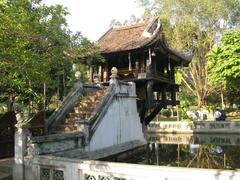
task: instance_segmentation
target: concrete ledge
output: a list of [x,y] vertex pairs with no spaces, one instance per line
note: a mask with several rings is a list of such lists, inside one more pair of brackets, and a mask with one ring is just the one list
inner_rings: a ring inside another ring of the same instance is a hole
[[78,138],[83,136],[83,133],[81,132],[68,132],[70,133],[65,132],[67,133],[56,134],[52,134],[44,136],[40,136],[34,137],[31,139],[33,143],[51,142],[55,141],[59,141],[67,139]]
[[53,154],[53,156],[65,157],[69,158],[86,159],[90,159],[94,160],[103,158],[118,154],[129,150],[138,147],[142,146],[146,144],[146,142],[138,141],[133,141],[129,142],[120,144],[94,151],[90,152],[85,152],[81,149],[70,150],[68,151]]

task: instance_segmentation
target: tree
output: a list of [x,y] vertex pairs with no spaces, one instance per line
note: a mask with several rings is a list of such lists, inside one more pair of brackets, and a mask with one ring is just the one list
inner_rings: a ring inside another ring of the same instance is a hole
[[[40,111],[43,107],[43,91],[46,91],[47,96],[45,100],[48,104],[52,96],[59,90],[60,96],[64,96],[66,93],[66,87],[72,80],[72,63],[80,56],[91,54],[98,55],[93,44],[81,35],[80,33],[72,34],[67,25],[65,17],[68,14],[67,9],[59,5],[52,6],[48,7],[40,4],[40,0],[8,0],[0,1],[0,60],[0,89],[2,101],[6,101],[6,95],[8,98],[8,110],[13,110],[13,103],[16,102],[26,107],[30,102],[34,101],[37,106],[36,108]],[[70,54],[78,54],[74,56],[68,56],[69,52],[73,52]]]
[[153,12],[160,17],[165,29],[165,33],[170,46],[180,51],[187,52],[192,51],[194,54],[192,61],[187,69],[183,70],[183,83],[197,98],[198,106],[206,105],[206,97],[212,92],[212,88],[209,84],[208,71],[206,64],[207,60],[206,56],[209,51],[217,39],[218,36],[227,29],[236,26],[239,21],[240,7],[240,2],[237,0],[190,0],[181,1],[167,0],[155,0],[151,1],[145,0],[139,0],[140,4],[147,8],[147,12]]
[[240,92],[239,88],[240,84],[240,30],[236,31],[231,31],[224,34],[221,40],[222,44],[214,46],[213,48],[208,55],[208,64],[210,83],[214,86],[217,91],[224,91],[227,96],[230,103],[233,103],[239,101]]

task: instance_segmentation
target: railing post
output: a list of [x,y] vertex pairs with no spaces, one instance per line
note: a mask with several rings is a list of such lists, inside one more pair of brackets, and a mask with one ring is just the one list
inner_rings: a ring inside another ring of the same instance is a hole
[[17,119],[17,124],[15,125],[17,129],[16,128],[15,137],[15,163],[18,164],[23,164],[24,156],[26,155],[27,143],[27,136],[29,133],[29,124],[23,121],[23,120],[20,114],[18,114],[16,115]]
[[111,74],[113,74],[109,77],[111,78],[110,81],[110,85],[114,84],[117,85],[118,83],[118,74],[117,76],[118,72],[118,71],[116,67],[113,67],[111,70]]
[[[82,132],[83,132],[84,138],[83,140],[83,144],[81,145],[85,145],[84,146],[89,144],[89,122],[86,120],[80,120],[79,122],[78,120],[77,127],[77,131]],[[81,147],[79,143],[78,145],[80,147]]]
[[29,133],[29,124],[22,118],[21,114],[17,114],[16,116],[17,120],[16,128],[17,128],[15,132],[15,148],[14,146],[15,151],[14,162],[15,160],[15,165],[13,169],[14,173],[13,174],[13,179],[17,179],[22,180],[24,179],[24,156],[26,155],[27,149],[27,137]]

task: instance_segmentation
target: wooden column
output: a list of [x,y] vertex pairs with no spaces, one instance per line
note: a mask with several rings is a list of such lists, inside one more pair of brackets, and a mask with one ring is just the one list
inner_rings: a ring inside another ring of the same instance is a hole
[[166,95],[166,88],[163,88],[162,93],[161,99],[163,103],[163,107],[166,108],[167,108],[167,105],[166,98],[167,100]]
[[148,55],[148,59],[146,61],[146,70],[147,76],[148,78],[150,74],[151,76],[152,72],[152,62],[151,51],[149,48]]
[[131,59],[131,55],[132,54],[128,53],[128,57],[129,65],[129,71],[132,71],[132,67],[130,66],[132,66]]
[[168,53],[167,66],[167,75],[168,79],[171,79],[171,75],[170,64],[170,55]]
[[173,63],[170,63],[170,69],[171,79],[174,83],[175,81],[175,68]]
[[89,68],[89,81],[92,82],[93,82],[93,67],[91,65]]
[[103,76],[103,82],[109,81],[108,80],[108,65],[106,64],[104,65]]
[[176,106],[176,90],[174,86],[171,91],[171,97],[172,105],[175,106]]
[[135,70],[135,75],[138,80],[139,67],[139,61],[136,61],[135,64],[136,72]]
[[151,80],[152,81],[148,81],[147,84],[147,97],[148,109],[152,108],[154,106],[154,102],[153,89],[153,81]]
[[99,82],[102,82],[102,66],[100,64],[98,67],[98,72]]

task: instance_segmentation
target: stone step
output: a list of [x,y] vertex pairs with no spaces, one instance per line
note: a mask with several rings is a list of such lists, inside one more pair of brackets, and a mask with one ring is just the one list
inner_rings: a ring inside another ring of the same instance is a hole
[[51,133],[56,134],[65,134],[69,132],[72,132],[70,133],[75,132],[81,132],[76,130],[72,131],[58,131],[56,130]]
[[0,180],[12,180],[13,178],[12,174],[6,173],[4,173],[0,172]]
[[10,164],[12,164],[12,160],[8,159],[10,160],[6,159],[6,162],[4,158],[2,162],[0,162],[0,180],[11,180],[13,179],[12,172],[13,165]]
[[74,119],[78,120],[76,119],[82,119],[82,118],[86,119],[86,118],[91,116],[92,112],[90,111],[85,111],[79,114],[77,113],[71,113],[69,114],[69,118]]
[[95,104],[100,102],[100,99],[96,99],[95,101],[88,101],[90,100],[80,101],[80,102],[78,106],[85,107],[89,105],[90,104]]
[[94,108],[94,107],[90,105],[89,107],[84,108],[76,107],[74,108],[74,112],[73,113],[79,114],[90,113],[88,112],[93,112]]
[[75,122],[79,119],[71,118],[66,118],[64,122],[62,123],[65,124],[75,124]]
[[55,129],[54,133],[61,133],[75,131],[77,129],[75,125],[77,121],[81,120],[85,120],[89,119],[92,113],[95,109],[97,105],[101,100],[101,99],[104,95],[106,93],[106,89],[102,89],[96,91],[87,93],[87,95],[80,99],[80,103],[74,107],[74,108],[71,113],[68,114],[61,124],[57,125]]
[[74,125],[66,124],[59,124],[61,125],[57,125],[55,129],[55,131],[57,131],[68,132],[77,130],[77,129]]

